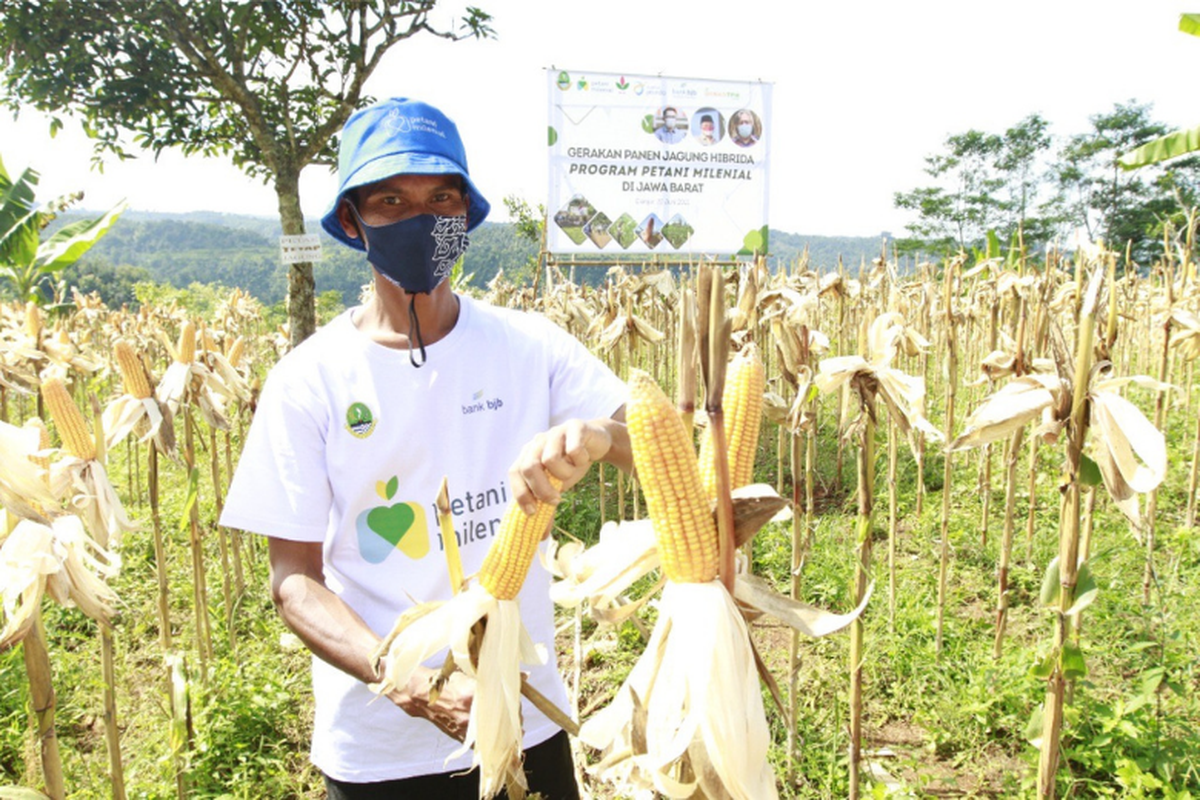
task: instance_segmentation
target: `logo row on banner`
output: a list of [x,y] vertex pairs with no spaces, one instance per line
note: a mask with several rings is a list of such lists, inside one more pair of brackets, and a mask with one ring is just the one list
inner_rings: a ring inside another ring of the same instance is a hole
[[677,253],[750,254],[767,251],[771,83],[751,82],[549,70],[547,74],[549,105],[549,178],[547,248],[554,253]]

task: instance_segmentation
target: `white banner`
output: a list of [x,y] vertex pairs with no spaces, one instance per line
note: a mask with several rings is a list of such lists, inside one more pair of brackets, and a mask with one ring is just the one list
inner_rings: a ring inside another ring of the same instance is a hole
[[771,84],[767,83],[548,70],[550,177],[546,247],[553,253],[661,254],[687,253],[748,254],[767,251],[769,135]]

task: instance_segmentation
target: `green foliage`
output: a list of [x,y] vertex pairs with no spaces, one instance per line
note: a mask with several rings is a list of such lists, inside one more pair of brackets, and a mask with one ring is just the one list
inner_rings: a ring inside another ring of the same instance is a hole
[[90,257],[85,261],[79,262],[63,270],[59,277],[64,287],[74,287],[84,295],[96,294],[108,308],[118,309],[125,305],[134,308],[139,304],[136,294],[136,284],[149,282],[153,279],[150,272],[147,268],[124,265],[115,266],[103,259],[96,257]]

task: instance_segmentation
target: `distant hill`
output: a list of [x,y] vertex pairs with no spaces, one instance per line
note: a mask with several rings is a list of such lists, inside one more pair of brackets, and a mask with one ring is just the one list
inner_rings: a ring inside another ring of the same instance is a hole
[[[286,296],[286,270],[279,260],[278,240],[281,230],[278,219],[211,212],[179,214],[128,211],[102,240],[81,261],[80,272],[128,267],[144,269],[152,280],[183,288],[194,282],[242,287],[267,304],[279,303]],[[471,233],[471,243],[463,266],[475,285],[484,286],[502,268],[509,277],[529,277],[529,261],[537,256],[537,246],[517,236],[511,223],[485,223]],[[880,239],[869,237],[826,237],[771,231],[772,268],[794,265],[807,248],[810,267],[835,268],[839,258],[854,272],[863,259],[869,261],[880,253]],[[317,292],[338,291],[346,304],[352,304],[369,277],[362,254],[344,247],[324,235],[316,221],[308,221],[308,230],[321,232],[324,259],[313,268]],[[603,281],[603,270],[588,271],[580,280]],[[90,215],[74,211],[63,215],[55,224]]]

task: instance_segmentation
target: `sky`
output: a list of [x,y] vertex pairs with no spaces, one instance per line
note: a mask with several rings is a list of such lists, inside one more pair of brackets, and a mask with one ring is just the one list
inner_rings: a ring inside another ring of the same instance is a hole
[[[602,3],[566,3],[559,0],[476,0],[494,19],[495,39],[451,42],[431,37],[408,39],[391,50],[366,86],[371,96],[410,96],[436,105],[456,121],[465,142],[473,180],[493,205],[492,220],[505,220],[503,197],[515,194],[535,204],[547,197],[546,132],[548,99],[544,69],[772,82],[769,224],[775,230],[814,235],[874,236],[886,231],[901,235],[912,213],[894,208],[893,195],[932,182],[923,172],[925,156],[939,151],[946,137],[972,128],[998,134],[1033,112],[1043,114],[1059,138],[1086,131],[1089,117],[1131,100],[1153,104],[1152,116],[1172,128],[1200,125],[1200,101],[1194,81],[1200,67],[1200,39],[1178,31],[1179,13],[1200,10],[1188,0],[908,0],[679,2],[612,0]],[[90,169],[91,146],[74,121],[50,140],[47,119],[29,110],[15,120],[0,112],[0,155],[11,175],[29,166],[40,172],[39,201],[83,189],[83,208],[102,211],[125,197],[133,210],[166,212],[213,211],[276,217],[274,190],[246,177],[227,161],[167,152]],[[301,200],[307,217],[320,217],[336,192],[336,180],[327,167],[309,166],[301,176]],[[433,18],[460,16],[462,3],[446,3]]]

